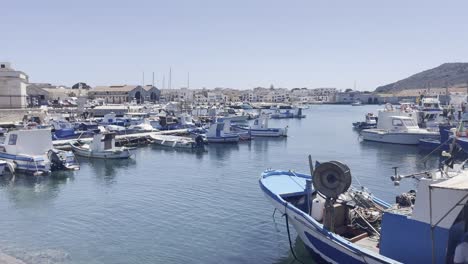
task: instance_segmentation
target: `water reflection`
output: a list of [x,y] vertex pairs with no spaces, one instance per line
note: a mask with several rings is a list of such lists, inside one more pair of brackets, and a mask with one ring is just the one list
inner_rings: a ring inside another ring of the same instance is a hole
[[[322,260],[319,256],[313,253],[308,251],[299,236],[295,236],[295,240],[293,236],[291,238],[293,245],[293,249],[298,261],[296,259],[290,250],[288,251],[288,255],[280,258],[276,261],[272,263],[279,264],[283,264],[300,263],[299,260],[300,261],[305,264],[323,263],[327,263],[326,262]],[[292,225],[290,228],[293,229]]]
[[116,182],[115,178],[119,170],[123,169],[130,170],[136,166],[136,160],[132,158],[128,159],[97,159],[80,157],[78,159],[84,171],[88,167],[92,169],[96,178],[100,179],[108,185],[112,185]]
[[377,142],[362,141],[360,145],[361,151],[367,155],[365,156],[375,156],[376,160],[375,159],[376,164],[380,164],[389,168],[395,166],[401,166],[403,163],[408,168],[401,168],[404,170],[411,170],[411,172],[415,170],[433,169],[438,167],[440,161],[440,157],[439,153],[435,153],[428,155],[429,153],[420,150],[417,146],[405,145],[389,144]]
[[0,188],[4,191],[11,202],[15,204],[16,207],[23,208],[33,208],[41,204],[48,203],[57,198],[61,187],[74,179],[73,177],[66,178],[62,177],[59,178],[48,176],[15,175],[7,174],[0,178]]
[[239,145],[237,144],[224,144],[220,143],[218,144],[214,143],[208,145],[208,153],[210,157],[213,161],[220,160],[225,160],[230,158],[232,154],[232,152],[238,152],[239,150]]

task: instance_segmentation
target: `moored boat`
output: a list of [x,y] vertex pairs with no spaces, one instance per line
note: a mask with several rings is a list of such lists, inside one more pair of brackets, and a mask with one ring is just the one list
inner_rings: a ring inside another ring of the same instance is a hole
[[[227,132],[225,128],[226,124],[225,122],[216,122],[218,123],[211,124],[207,132],[206,133],[206,138],[209,144],[210,143],[238,143],[240,138],[239,135],[235,133]],[[225,121],[228,122],[230,121]]]
[[92,143],[83,143],[80,141],[74,141],[70,143],[72,149],[76,154],[80,156],[93,158],[112,159],[122,159],[129,158],[135,153],[135,148],[123,147],[115,147],[115,133],[107,132],[103,133],[96,133],[93,137]]
[[367,113],[365,116],[365,121],[358,122],[354,122],[353,125],[354,128],[359,129],[367,129],[376,128],[377,126],[377,117],[372,113]]
[[387,143],[411,145],[418,145],[420,140],[426,138],[437,139],[439,136],[439,131],[430,131],[427,129],[419,128],[416,121],[416,115],[410,116],[411,113],[397,111],[391,110],[379,111],[378,117],[377,128],[373,129],[365,129],[360,132],[360,134],[364,140]]
[[262,137],[274,137],[287,136],[287,127],[283,128],[269,128],[268,123],[268,116],[264,115],[261,115],[260,117],[254,120],[253,125],[249,126],[241,126],[239,125],[233,126],[235,129],[240,131],[247,132],[253,136]]
[[154,143],[155,144],[168,147],[174,148],[197,149],[201,149],[203,148],[205,144],[203,140],[202,136],[198,136],[194,139],[190,138],[191,137],[186,137],[167,135],[159,135],[151,134],[150,136]]
[[1,159],[12,164],[11,168],[18,171],[22,171],[28,173],[40,174],[49,173],[53,169],[62,170],[60,169],[71,170],[76,170],[80,168],[74,157],[73,153],[65,151],[53,149],[51,134],[51,129],[31,129],[29,130],[15,130],[11,131],[6,134],[4,144],[0,146],[0,159]]
[[363,187],[351,187],[351,170],[344,164],[334,161],[319,164],[315,169],[311,168],[313,176],[290,171],[268,170],[263,173],[259,181],[260,186],[266,197],[285,218],[288,230],[290,222],[307,249],[330,263],[443,263],[452,262],[456,244],[466,231],[464,223],[460,229],[460,223],[468,222],[467,206],[468,188],[468,171],[463,169],[461,165],[452,171],[445,166],[441,169],[402,176],[397,174],[392,179],[396,185],[403,179],[418,179],[417,191],[410,191],[397,196],[395,205],[388,203],[376,197]]

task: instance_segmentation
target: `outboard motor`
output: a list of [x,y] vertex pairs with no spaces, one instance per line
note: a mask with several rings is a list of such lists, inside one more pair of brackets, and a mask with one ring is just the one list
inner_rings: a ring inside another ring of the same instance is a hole
[[56,149],[52,149],[48,151],[47,156],[50,162],[51,166],[51,170],[53,171],[57,170],[61,170],[65,168],[64,163],[64,162],[60,156],[60,151]]
[[197,135],[199,136],[196,136],[195,141],[196,144],[194,145],[198,148],[203,148],[205,143],[203,137],[201,135]]
[[79,170],[79,164],[76,162],[74,154],[70,151],[65,151],[54,149],[50,149],[47,154],[47,156],[50,162],[51,171],[62,170]]

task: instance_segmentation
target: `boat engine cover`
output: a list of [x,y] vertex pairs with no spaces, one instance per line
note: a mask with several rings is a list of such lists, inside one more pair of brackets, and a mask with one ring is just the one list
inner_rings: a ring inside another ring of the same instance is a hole
[[316,167],[312,179],[313,185],[315,190],[319,192],[327,198],[332,198],[336,199],[341,194],[347,191],[351,184],[352,180],[351,174],[350,170],[348,166],[340,162],[336,161],[328,161],[330,162],[325,162]]

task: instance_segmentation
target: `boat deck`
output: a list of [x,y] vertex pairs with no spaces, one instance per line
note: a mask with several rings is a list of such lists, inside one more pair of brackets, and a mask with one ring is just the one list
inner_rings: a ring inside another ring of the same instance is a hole
[[361,247],[365,248],[374,252],[379,253],[379,247],[378,249],[379,241],[377,237],[368,237],[367,235],[367,237],[360,239],[354,242],[357,245]]

